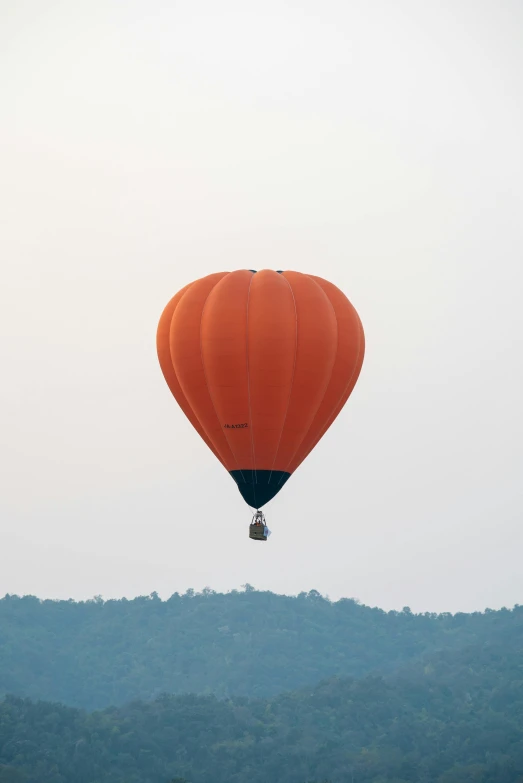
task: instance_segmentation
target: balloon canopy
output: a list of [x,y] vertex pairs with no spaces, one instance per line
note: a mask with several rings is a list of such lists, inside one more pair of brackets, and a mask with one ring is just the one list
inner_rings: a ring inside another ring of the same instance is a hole
[[236,482],[244,499],[251,507],[260,508],[274,497],[332,424],[350,396],[360,373],[364,354],[364,333],[358,314],[344,294],[333,284],[319,277],[295,272],[241,270],[212,274],[187,285],[172,298],[163,311],[157,331],[157,347],[160,366],[170,390],[192,425]]

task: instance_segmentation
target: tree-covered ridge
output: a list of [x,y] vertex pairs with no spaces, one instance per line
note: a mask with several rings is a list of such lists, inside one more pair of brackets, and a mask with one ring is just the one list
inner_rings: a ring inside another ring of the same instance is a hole
[[329,780],[335,783],[519,783],[523,782],[523,636],[520,631],[509,646],[498,643],[472,646],[462,650],[442,652],[386,678],[370,676],[356,680],[332,678],[316,687],[283,694],[270,700],[219,700],[212,696],[162,696],[149,703],[139,702],[90,714],[75,708],[6,696],[0,707],[0,783],[165,783],[180,778],[196,783],[300,783]]
[[361,677],[370,672],[389,673],[438,649],[459,649],[496,638],[510,642],[523,626],[523,608],[468,614],[413,615],[408,609],[397,613],[363,606],[348,598],[332,603],[313,591],[293,598],[248,589],[221,595],[208,590],[196,595],[192,590],[162,602],[156,595],[128,600],[55,601],[26,597],[7,596],[0,600],[0,692],[94,709],[139,698],[149,700],[163,693],[212,693],[220,697],[239,695],[268,698],[282,692],[313,684],[328,677]]

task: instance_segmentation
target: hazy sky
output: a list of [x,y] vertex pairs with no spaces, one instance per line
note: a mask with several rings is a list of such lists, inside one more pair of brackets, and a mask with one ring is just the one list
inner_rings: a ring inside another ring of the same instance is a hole
[[[523,603],[523,6],[515,0],[263,0],[3,0],[0,5],[0,591],[52,597],[130,596],[158,591],[162,597],[189,587],[227,590],[246,583],[288,594],[316,588],[331,597],[350,596],[379,607],[458,611]],[[235,485],[179,411],[156,364],[155,331],[163,306],[177,290],[200,275],[241,268],[293,269],[325,276],[345,291],[362,317],[367,339],[366,361],[355,392],[333,428],[266,510],[273,536],[265,546],[248,540],[249,511]]]

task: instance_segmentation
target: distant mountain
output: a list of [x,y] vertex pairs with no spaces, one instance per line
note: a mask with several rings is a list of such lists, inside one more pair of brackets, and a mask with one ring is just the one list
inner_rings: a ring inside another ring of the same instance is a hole
[[137,698],[150,700],[162,693],[192,693],[270,698],[281,692],[308,686],[330,677],[362,677],[371,672],[388,674],[439,650],[457,650],[494,641],[511,646],[523,634],[523,607],[470,614],[412,614],[408,608],[396,613],[363,606],[352,600],[328,601],[315,591],[292,598],[259,591],[247,586],[245,590],[220,595],[208,590],[196,595],[192,590],[162,602],[155,594],[131,600],[51,601],[28,597],[7,596],[0,600],[0,693],[53,701],[89,709],[123,704]]
[[520,630],[508,641],[476,644],[460,650],[446,650],[407,665],[402,672],[384,677],[367,676],[357,680],[332,678],[315,687],[283,694],[269,700],[219,700],[212,696],[162,696],[150,703],[140,702],[91,714],[74,708],[10,697],[0,701],[0,783],[170,783],[301,783],[327,781],[334,783],[523,783],[523,638]]

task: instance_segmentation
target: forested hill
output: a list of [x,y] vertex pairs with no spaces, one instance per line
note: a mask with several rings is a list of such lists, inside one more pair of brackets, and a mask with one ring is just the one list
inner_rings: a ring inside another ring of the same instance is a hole
[[332,679],[312,688],[280,695],[268,701],[247,699],[219,700],[212,696],[163,696],[150,703],[139,702],[90,714],[73,708],[6,697],[0,704],[0,783],[168,783],[173,780],[200,783],[297,783],[328,781],[332,783],[523,783],[523,637],[519,632],[510,644],[479,644],[465,649],[434,654],[423,663],[411,663],[401,675],[395,673],[386,678]]
[[222,595],[212,592],[176,594],[164,602],[154,595],[130,600],[53,601],[7,596],[0,600],[0,692],[92,709],[123,704],[133,699],[153,699],[161,693],[211,693],[221,697],[239,695],[266,698],[334,676],[359,678],[370,672],[389,673],[436,650],[455,650],[495,640],[510,645],[522,635],[523,608],[468,614],[413,615],[408,608],[401,612],[388,612],[363,606],[352,600],[328,601],[314,591],[293,598],[247,589]]

